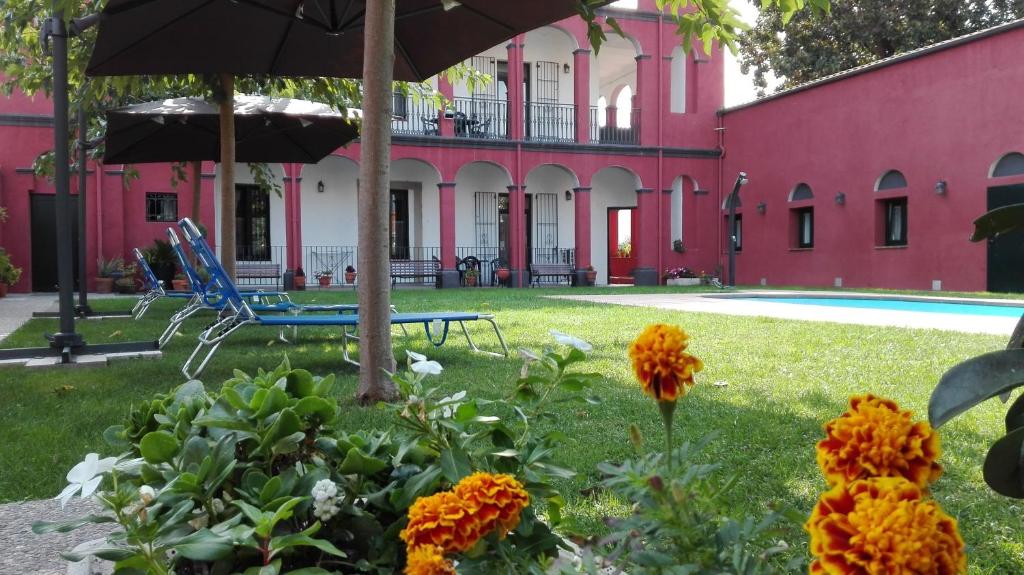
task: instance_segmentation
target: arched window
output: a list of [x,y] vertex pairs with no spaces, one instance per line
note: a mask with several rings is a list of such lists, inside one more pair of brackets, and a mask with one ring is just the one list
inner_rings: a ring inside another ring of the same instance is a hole
[[673,50],[671,58],[671,74],[670,113],[686,113],[686,53],[681,46],[676,46]]
[[627,85],[620,91],[615,103],[616,109],[616,127],[623,128],[630,128],[632,119],[632,109],[633,103],[632,101],[633,91],[631,87]]
[[998,160],[991,171],[990,177],[1002,177],[1018,175],[1024,175],[1024,154],[1016,152],[1012,152],[1006,154]]
[[814,199],[813,192],[809,185],[805,183],[800,183],[790,193],[789,201],[797,201]]
[[[876,245],[883,246],[906,246],[908,242],[908,199],[905,193],[901,195],[893,195],[876,201],[876,207],[878,227],[876,229]],[[880,191],[905,189],[908,185],[906,178],[897,170],[890,170],[879,179],[875,187],[876,192]]]
[[[800,205],[790,209],[790,234],[794,247],[801,249],[809,249],[814,247],[814,207],[809,205]],[[799,183],[790,193],[789,202],[800,202],[804,204],[815,197],[810,186],[805,183]]]
[[883,175],[878,181],[875,188],[875,191],[903,188],[907,187],[907,182],[902,173],[897,170],[890,170]]
[[597,116],[598,126],[602,128],[606,126],[607,122],[607,99],[603,96],[599,96],[597,103]]

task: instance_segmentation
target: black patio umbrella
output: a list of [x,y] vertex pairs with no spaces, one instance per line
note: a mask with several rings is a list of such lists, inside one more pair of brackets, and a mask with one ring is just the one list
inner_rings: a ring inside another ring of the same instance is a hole
[[[238,75],[358,78],[363,77],[363,23],[366,0],[108,0],[101,14],[99,35],[87,69],[89,75],[213,74],[229,72]],[[577,0],[396,0],[394,80],[422,81],[515,35],[576,14]]]
[[[236,161],[249,163],[274,162],[316,163],[340,147],[358,137],[358,128],[350,119],[326,105],[295,99],[237,95],[234,99]],[[217,104],[198,99],[180,98],[133,105],[108,111],[104,158],[106,164],[220,160],[220,118]]]

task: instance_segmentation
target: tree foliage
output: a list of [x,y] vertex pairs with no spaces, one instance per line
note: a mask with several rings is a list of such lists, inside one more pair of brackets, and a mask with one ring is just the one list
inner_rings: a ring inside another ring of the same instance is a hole
[[807,11],[796,12],[789,22],[778,12],[762,11],[754,27],[740,37],[741,64],[744,73],[751,69],[760,95],[764,95],[769,73],[780,79],[779,89],[789,88],[855,67],[1002,23],[1024,14],[1024,3],[1019,0],[909,0],[901,2],[889,2],[882,0],[849,0],[833,4],[829,18]]

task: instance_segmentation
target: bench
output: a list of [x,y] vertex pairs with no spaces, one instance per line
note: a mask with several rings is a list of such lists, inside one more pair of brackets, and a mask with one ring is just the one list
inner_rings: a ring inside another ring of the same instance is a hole
[[279,283],[278,281],[281,277],[281,273],[280,264],[265,262],[237,261],[235,265],[235,272],[237,280],[248,279],[273,279],[275,287]]
[[437,283],[440,272],[440,261],[435,258],[430,260],[392,260],[390,263],[390,275],[392,282],[392,288],[394,288],[398,279],[433,279]]
[[554,277],[560,282],[563,277],[569,286],[571,285],[574,272],[572,264],[530,264],[531,284],[539,287],[541,278]]

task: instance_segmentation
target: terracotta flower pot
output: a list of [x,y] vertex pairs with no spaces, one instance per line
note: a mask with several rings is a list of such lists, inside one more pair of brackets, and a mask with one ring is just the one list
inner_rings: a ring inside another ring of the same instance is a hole
[[329,287],[331,284],[332,276],[321,276],[318,278],[319,286],[322,287]]
[[589,270],[585,272],[586,281],[588,285],[594,285],[596,281],[597,274],[596,270]]
[[476,286],[478,280],[477,276],[471,276],[467,275],[465,278],[466,282],[466,285],[471,287]]
[[357,274],[357,272],[345,272],[345,279],[346,283],[350,284],[354,284],[356,280]]
[[495,273],[496,273],[496,277],[499,282],[504,282],[508,280],[510,276],[510,270],[507,268],[498,268]]
[[173,290],[178,291],[188,291],[189,289],[188,281],[185,279],[173,279],[172,284]]
[[107,294],[112,293],[113,289],[113,285],[114,279],[110,277],[96,277],[95,280],[95,287],[96,293]]
[[306,284],[306,276],[294,276],[294,286],[296,290],[301,291],[305,290]]

